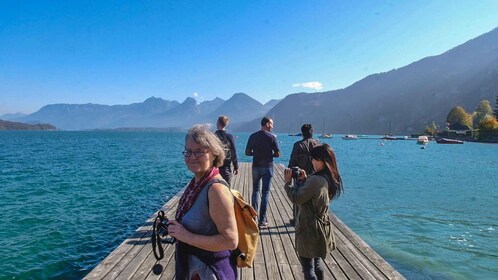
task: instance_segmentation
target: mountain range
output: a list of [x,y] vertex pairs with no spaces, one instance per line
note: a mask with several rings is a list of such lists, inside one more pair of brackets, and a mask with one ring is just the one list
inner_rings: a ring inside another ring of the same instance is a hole
[[39,110],[29,115],[23,116],[12,115],[11,120],[27,123],[50,123],[59,129],[68,130],[106,129],[127,128],[168,128],[185,129],[197,123],[215,123],[220,114],[229,115],[231,125],[236,126],[248,120],[262,117],[278,101],[274,100],[270,101],[264,105],[244,93],[237,93],[227,100],[217,98],[199,103],[193,98],[187,97],[182,103],[151,97],[140,103],[125,105],[73,104],[53,104],[44,106]]
[[[498,27],[491,31],[454,48],[440,55],[425,58],[401,68],[382,73],[371,75],[343,89],[319,93],[299,93],[288,95],[266,114],[274,118],[276,132],[297,132],[302,123],[312,123],[316,132],[370,134],[395,134],[404,135],[416,132],[423,132],[426,126],[434,122],[444,129],[447,114],[456,106],[461,106],[468,112],[473,113],[481,100],[489,100],[493,105],[498,95]],[[251,131],[259,127],[259,120],[254,120],[237,128],[240,131]]]
[[454,48],[440,55],[424,58],[401,68],[368,76],[343,89],[316,93],[296,93],[288,95],[283,100],[272,100],[264,105],[244,93],[237,93],[227,100],[217,98],[199,103],[193,98],[186,98],[182,103],[151,97],[143,102],[126,105],[71,104],[54,104],[45,106],[35,113],[24,116],[13,116],[11,120],[30,123],[50,123],[60,129],[71,130],[94,129],[108,129],[128,127],[153,127],[185,129],[195,123],[215,123],[218,116],[222,114],[230,117],[230,127],[232,131],[249,132],[259,129],[260,118],[265,115],[272,117],[275,123],[275,132],[297,132],[303,123],[312,123],[316,132],[370,134],[384,134],[388,133],[404,135],[422,131],[433,122],[443,126],[448,113],[454,106],[461,106],[469,112],[473,112],[481,100],[489,100],[492,104],[498,94],[498,28]]

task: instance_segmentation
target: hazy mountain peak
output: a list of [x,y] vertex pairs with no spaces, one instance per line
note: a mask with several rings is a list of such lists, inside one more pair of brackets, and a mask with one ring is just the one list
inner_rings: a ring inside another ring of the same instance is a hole
[[188,105],[187,104],[191,105],[192,104],[196,105],[197,103],[196,99],[195,99],[191,97],[188,97],[184,100],[185,101],[180,104],[184,105]]
[[270,100],[263,105],[267,107],[272,107],[274,106],[282,100],[283,99],[272,99]]
[[22,113],[21,113],[17,112],[19,113],[7,114],[5,114],[1,116],[0,115],[0,119],[5,120],[13,120],[24,117],[27,115]]
[[157,98],[153,96],[148,98],[142,103],[150,103],[155,102],[166,101],[161,98]]
[[235,93],[232,97],[227,100],[227,102],[248,102],[252,103],[256,102],[258,104],[262,106],[262,104],[258,101],[255,99],[244,93]]

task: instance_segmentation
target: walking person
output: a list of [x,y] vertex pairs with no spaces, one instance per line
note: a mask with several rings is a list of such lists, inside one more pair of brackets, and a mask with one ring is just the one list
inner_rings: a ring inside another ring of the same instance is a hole
[[217,121],[217,130],[215,133],[223,144],[225,145],[225,159],[222,166],[219,167],[220,174],[226,182],[230,185],[231,181],[232,173],[231,167],[233,163],[233,175],[237,175],[239,166],[237,157],[235,141],[233,135],[226,132],[226,128],[229,122],[228,116],[220,115]]
[[[258,212],[260,197],[261,195],[261,207],[259,211],[258,221],[260,228],[268,227],[267,216],[266,215],[271,184],[271,179],[273,175],[273,157],[280,157],[280,150],[275,136],[270,132],[273,128],[273,120],[267,117],[263,117],[261,121],[261,129],[258,131],[250,135],[246,146],[245,155],[253,157],[252,166],[252,173],[253,185],[251,203],[253,208]],[[260,181],[262,182],[262,188],[261,190]]]
[[[301,128],[301,132],[303,139],[298,141],[294,143],[289,162],[288,166],[289,168],[296,167],[305,170],[308,175],[312,174],[314,171],[311,158],[311,150],[316,146],[320,144],[319,140],[313,138],[313,128],[311,124],[304,124]],[[293,203],[293,217],[290,222],[293,225],[295,225],[295,219],[297,211],[297,205]],[[299,187],[303,182],[297,179],[293,187]]]
[[292,185],[293,175],[293,169],[285,169],[284,174],[285,183],[284,187],[291,202],[299,206],[296,218],[295,242],[296,250],[300,260],[305,279],[324,279],[324,273],[322,260],[333,250],[335,245],[333,239],[332,227],[329,215],[329,204],[331,200],[338,197],[343,191],[342,181],[339,172],[336,159],[334,152],[328,144],[323,144],[312,148],[311,153],[312,163],[315,173],[309,176],[302,168],[299,173],[299,179],[304,180],[303,186],[296,188]]

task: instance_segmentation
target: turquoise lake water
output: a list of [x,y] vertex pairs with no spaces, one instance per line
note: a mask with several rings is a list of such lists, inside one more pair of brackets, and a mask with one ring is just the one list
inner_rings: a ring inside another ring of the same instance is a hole
[[[109,132],[17,132],[1,131],[0,137],[0,279],[81,279],[151,215],[185,185],[191,175],[184,166],[182,153],[184,133]],[[345,141],[337,138],[321,140],[330,143],[336,152],[346,192],[332,204],[333,212],[408,279],[498,279],[498,145],[473,143],[461,145],[444,145],[431,143],[423,150],[413,141],[392,141],[381,144],[380,140]],[[287,165],[292,145],[299,138],[280,134],[278,138],[283,155],[278,161]],[[242,162],[251,160],[241,155],[249,134],[237,134],[237,146]]]

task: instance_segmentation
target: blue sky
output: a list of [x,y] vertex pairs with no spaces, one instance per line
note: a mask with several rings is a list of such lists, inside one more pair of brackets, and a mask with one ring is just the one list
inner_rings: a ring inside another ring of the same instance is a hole
[[21,112],[31,113],[48,104],[61,103],[81,104],[90,103],[111,105],[141,102],[152,96],[181,102],[188,97],[194,97],[200,102],[218,97],[228,99],[236,92],[243,92],[263,103],[297,92],[316,92],[344,88],[368,75],[401,67],[428,56],[438,55],[460,44],[498,27],[498,0],[476,0],[427,1],[423,0],[359,1],[344,0],[304,1],[179,1],[76,1],[36,1],[0,0],[0,114]]

